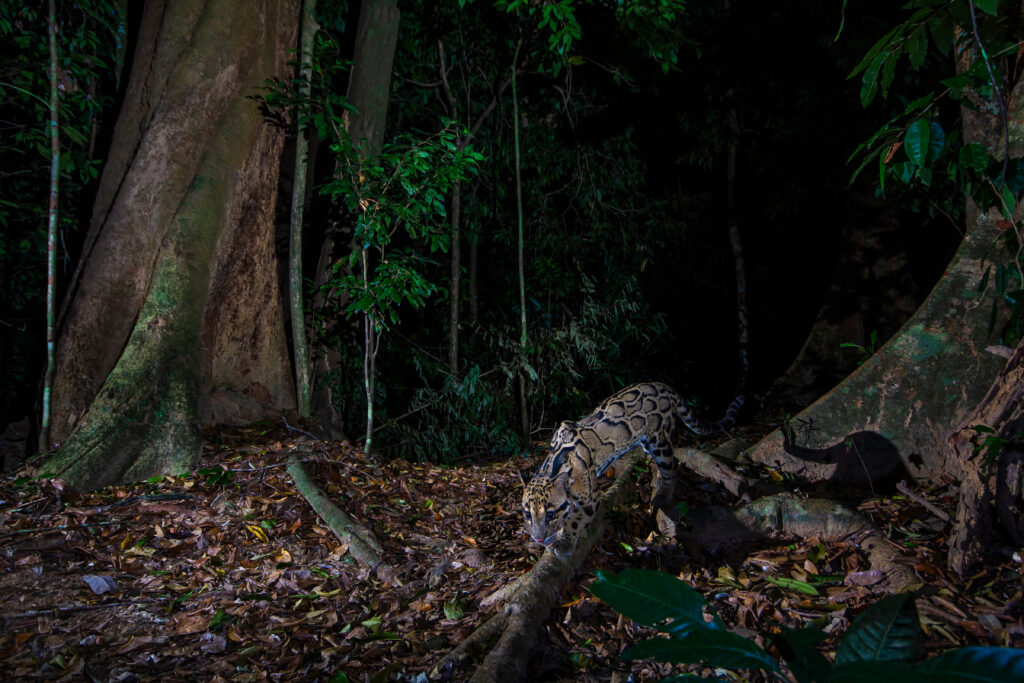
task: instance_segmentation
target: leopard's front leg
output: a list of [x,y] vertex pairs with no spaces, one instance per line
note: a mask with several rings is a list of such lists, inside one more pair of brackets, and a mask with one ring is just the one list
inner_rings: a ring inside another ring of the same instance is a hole
[[667,442],[650,448],[648,454],[657,466],[657,475],[651,502],[655,523],[660,533],[668,537],[674,537],[676,533],[676,525],[678,514],[674,501],[675,488],[678,466],[671,443]]
[[673,503],[678,466],[672,446],[668,443],[655,445],[645,448],[649,456],[654,462],[657,467],[657,475],[651,502],[654,508],[667,508]]
[[596,513],[596,500],[582,500],[572,497],[572,510],[567,514],[564,524],[554,540],[549,547],[559,557],[567,557],[575,551],[581,533],[589,527]]

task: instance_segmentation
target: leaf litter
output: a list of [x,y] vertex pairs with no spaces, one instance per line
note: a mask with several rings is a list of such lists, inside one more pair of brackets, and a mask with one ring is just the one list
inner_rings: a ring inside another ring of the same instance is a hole
[[[203,457],[195,473],[78,495],[57,482],[7,478],[0,483],[0,624],[0,677],[11,680],[208,681],[312,680],[351,681],[416,681],[494,612],[480,602],[531,568],[539,550],[522,534],[520,474],[531,475],[538,457],[454,468],[405,461],[373,462],[346,443],[312,441],[272,426],[207,432]],[[731,629],[766,646],[764,634],[813,622],[831,635],[821,646],[828,656],[856,613],[881,596],[867,562],[854,543],[807,541],[753,549],[697,562],[650,531],[649,477],[642,476],[631,487],[631,503],[615,512],[611,527],[563,595],[529,655],[530,681],[652,681],[681,671],[714,676],[712,669],[618,660],[619,652],[652,634],[623,618],[584,590],[598,569],[614,572],[630,567],[656,568],[682,577],[705,595]],[[941,523],[919,502],[899,496],[872,499],[859,508],[875,520],[920,576],[924,595],[918,602],[927,653],[967,645],[1024,646],[1024,594],[1019,559],[989,565],[960,585],[944,570],[945,544]],[[315,454],[305,462],[330,498],[372,530],[384,548],[384,559],[398,570],[399,585],[384,583],[355,561],[294,488],[284,466],[295,447]],[[683,473],[686,504],[691,508],[732,502],[718,487]],[[950,509],[954,497],[941,488],[927,493],[931,505]]]

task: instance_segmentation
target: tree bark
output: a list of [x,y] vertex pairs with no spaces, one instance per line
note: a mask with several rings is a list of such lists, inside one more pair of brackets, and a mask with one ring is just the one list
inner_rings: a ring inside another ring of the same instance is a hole
[[346,111],[347,128],[353,142],[360,151],[361,157],[372,159],[380,153],[385,130],[391,78],[400,14],[394,0],[364,0],[361,6],[348,93],[349,102],[356,108],[356,112]]
[[[303,298],[302,263],[303,259],[302,238],[307,201],[310,195],[307,181],[310,175],[310,134],[300,122],[296,129],[295,148],[295,169],[292,196],[289,253],[289,299],[297,412],[304,418],[310,417],[310,368]],[[299,91],[300,98],[306,103],[309,99],[315,34],[320,30],[315,17],[316,0],[306,0],[303,4],[303,14],[300,49],[301,69]]]
[[100,183],[88,243],[58,346],[58,372],[54,390],[54,439],[67,441],[43,469],[85,489],[187,469],[201,448],[200,420],[243,422],[294,406],[272,237],[281,133],[265,122],[253,100],[269,78],[286,76],[288,52],[294,45],[299,14],[297,0],[251,2],[244,13],[228,0],[153,0],[146,5],[133,67],[111,154]]
[[[379,155],[383,142],[390,91],[390,82],[399,25],[400,14],[394,0],[365,0],[360,9],[347,99],[356,111],[346,111],[344,115],[345,126],[362,160],[372,159]],[[319,349],[314,364],[316,390],[312,399],[313,407],[325,433],[334,435],[344,433],[344,427],[336,410],[334,392],[328,374],[339,367],[337,354],[328,349]],[[325,269],[330,267],[333,238],[328,236],[321,254],[321,264]],[[366,377],[366,386],[371,393],[368,397],[367,422],[372,422],[372,391],[373,377]],[[329,273],[325,270],[316,274],[317,281],[326,281]],[[372,348],[364,346],[365,357],[369,358]],[[374,335],[364,328],[364,336],[368,339]],[[353,242],[349,248],[356,249],[361,247]]]
[[[941,472],[946,435],[951,425],[960,424],[991,384],[1002,360],[985,349],[993,341],[988,331],[994,296],[992,292],[976,292],[986,266],[985,260],[999,235],[995,218],[972,211],[976,219],[946,273],[917,312],[887,344],[835,388],[798,415],[794,421],[801,430],[802,449],[778,430],[767,436],[749,452],[753,460],[779,468],[813,482],[831,480],[841,485],[837,472],[858,470],[855,459],[873,460],[877,454],[896,461],[888,463],[888,471],[901,464],[912,476],[933,479]],[[872,452],[844,447],[853,434],[861,434]],[[813,451],[824,455],[820,458],[809,457]],[[875,472],[867,472],[869,480],[875,480]]]
[[1024,343],[1020,343],[984,399],[956,432],[950,436],[946,457],[946,469],[959,483],[959,497],[949,544],[947,563],[951,570],[962,576],[974,570],[994,537],[996,518],[1000,520],[1012,543],[1018,546],[1024,542],[1021,509],[1020,472],[1021,450],[1020,435],[1024,426]]

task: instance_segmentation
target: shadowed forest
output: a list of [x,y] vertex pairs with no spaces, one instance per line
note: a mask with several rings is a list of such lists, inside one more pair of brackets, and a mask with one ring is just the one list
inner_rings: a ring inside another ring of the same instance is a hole
[[1024,497],[1021,196],[1024,191],[1021,36],[1024,6],[1004,0],[938,0],[768,3],[731,0],[362,0],[45,0],[0,6],[0,545],[0,673],[17,680],[680,680],[680,676],[757,680],[1024,680]]

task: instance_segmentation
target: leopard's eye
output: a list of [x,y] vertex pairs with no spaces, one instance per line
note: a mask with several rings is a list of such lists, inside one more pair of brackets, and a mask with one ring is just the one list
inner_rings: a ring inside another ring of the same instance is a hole
[[524,509],[524,516],[527,520],[531,519],[531,514],[529,510],[528,509]]
[[554,520],[555,516],[555,515],[554,511],[548,511],[546,515],[546,522],[550,523],[550,522]]

